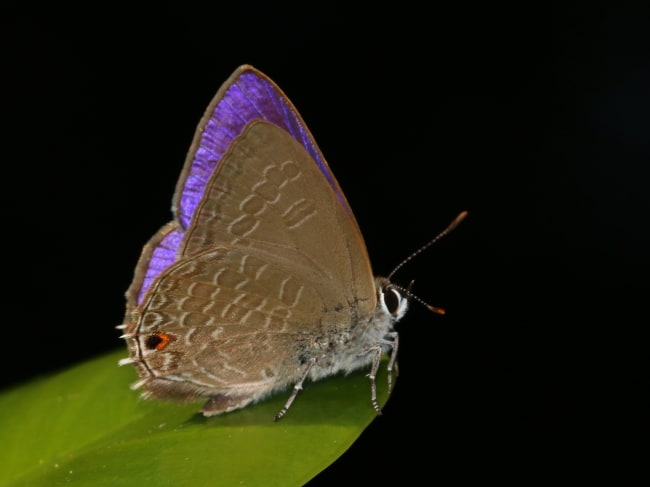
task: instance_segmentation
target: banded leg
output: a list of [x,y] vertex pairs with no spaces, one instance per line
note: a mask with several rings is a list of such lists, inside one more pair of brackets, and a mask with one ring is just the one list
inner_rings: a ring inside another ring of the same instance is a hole
[[377,400],[376,376],[380,364],[383,350],[381,344],[377,344],[366,351],[362,354],[373,353],[372,364],[370,373],[368,374],[371,384],[371,402],[373,407],[378,415],[381,415],[382,413]]
[[398,376],[397,358],[398,346],[398,332],[392,332],[387,335],[392,340],[385,340],[383,343],[391,347],[391,354],[389,362],[387,368],[388,378],[388,392],[390,393],[392,390],[392,386],[393,368],[395,371],[395,376]]
[[280,411],[274,416],[274,420],[277,421],[283,417],[286,413],[290,407],[299,392],[299,391],[303,389],[303,384],[316,361],[316,358],[312,358],[308,363],[306,368],[303,374],[298,382],[294,385],[293,390],[287,401]]

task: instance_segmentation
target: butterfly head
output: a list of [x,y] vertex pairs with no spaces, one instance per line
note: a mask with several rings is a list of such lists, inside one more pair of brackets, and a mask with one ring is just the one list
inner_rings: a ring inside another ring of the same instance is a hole
[[401,287],[393,284],[389,279],[382,277],[375,278],[375,284],[377,292],[377,299],[378,305],[388,317],[394,322],[398,321],[404,316],[408,309],[408,298],[411,296],[409,292]]

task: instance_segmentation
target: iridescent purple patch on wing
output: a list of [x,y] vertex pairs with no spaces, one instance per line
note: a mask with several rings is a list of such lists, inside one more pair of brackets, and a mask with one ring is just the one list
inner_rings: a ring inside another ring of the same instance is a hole
[[206,186],[215,169],[233,141],[251,121],[260,119],[276,124],[289,132],[295,140],[302,144],[316,162],[341,201],[346,211],[351,212],[331,174],[331,173],[311,135],[295,109],[282,92],[268,80],[251,71],[243,71],[233,82],[217,102],[210,117],[204,123],[200,140],[191,160],[191,167],[186,168],[186,176],[177,201],[177,216],[183,228],[187,228],[202,197]]
[[137,298],[137,304],[140,304],[144,295],[149,288],[153,280],[163,271],[175,262],[177,258],[178,251],[185,233],[180,229],[175,229],[163,237],[154,249],[150,258],[148,264]]

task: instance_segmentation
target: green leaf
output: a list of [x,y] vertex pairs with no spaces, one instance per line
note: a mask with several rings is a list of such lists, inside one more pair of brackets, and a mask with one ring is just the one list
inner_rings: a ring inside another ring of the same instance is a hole
[[[376,416],[370,402],[370,389],[367,371],[307,384],[283,419],[275,423],[272,418],[288,398],[288,392],[279,394],[261,403],[224,415],[206,418],[198,413],[200,403],[184,405],[142,399],[127,386],[138,378],[131,367],[117,367],[117,360],[126,354],[123,350],[95,359],[60,373],[0,393],[0,485],[34,487],[64,485],[101,486],[162,486],[239,485],[244,486],[303,485],[344,453]],[[384,404],[388,398],[385,370],[383,366],[378,381],[379,404]]]

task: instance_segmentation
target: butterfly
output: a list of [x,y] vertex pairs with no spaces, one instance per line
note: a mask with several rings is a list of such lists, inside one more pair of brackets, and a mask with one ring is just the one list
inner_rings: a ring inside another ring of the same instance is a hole
[[[275,416],[277,420],[285,414],[305,382],[370,367],[371,404],[379,415],[375,379],[382,356],[390,351],[389,382],[397,358],[398,335],[393,326],[406,314],[411,292],[390,282],[389,278],[374,277],[362,235],[350,206],[309,130],[290,100],[272,80],[249,64],[238,67],[217,92],[199,124],[173,196],[173,220],[161,228],[143,248],[127,297],[126,315],[122,327],[129,354],[119,365],[133,364],[140,378],[131,388],[143,390],[143,398],[206,400],[200,411],[207,417],[243,408],[281,390],[293,388],[285,405]],[[439,237],[453,228],[464,217],[462,213]]]

